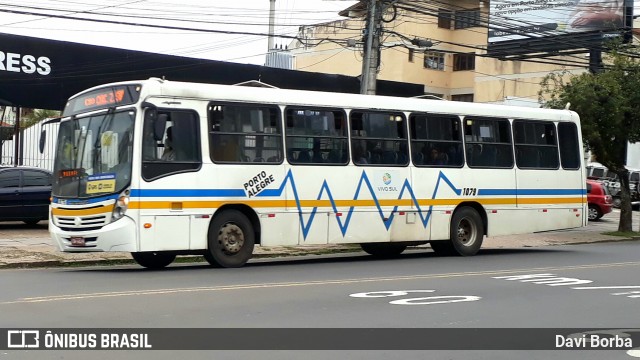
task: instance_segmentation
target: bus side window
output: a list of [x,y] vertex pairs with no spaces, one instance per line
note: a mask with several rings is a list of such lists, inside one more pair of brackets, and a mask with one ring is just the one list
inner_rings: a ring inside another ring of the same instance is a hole
[[283,159],[280,118],[280,110],[276,107],[272,106],[249,104],[228,104],[211,102],[208,109],[209,125],[209,137],[210,157],[214,163],[247,163],[251,164],[280,163]]
[[146,136],[143,140],[143,162],[142,175],[145,180],[150,181],[174,173],[189,171],[197,171],[201,165],[199,121],[197,115],[194,111],[186,110],[175,110],[167,111],[159,110],[159,117],[163,114],[164,135],[158,140],[153,129],[156,124],[152,121],[145,122],[143,132]]

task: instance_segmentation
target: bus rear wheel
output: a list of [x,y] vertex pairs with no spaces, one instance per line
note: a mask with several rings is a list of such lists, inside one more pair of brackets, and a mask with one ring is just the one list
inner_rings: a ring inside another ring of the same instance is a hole
[[482,244],[484,235],[484,228],[482,219],[476,210],[470,207],[462,207],[455,212],[452,218],[450,234],[450,240],[457,254],[464,256],[471,256],[477,254]]
[[471,256],[476,255],[482,245],[484,234],[484,227],[482,219],[476,210],[470,207],[462,207],[455,212],[452,218],[450,228],[450,239],[447,241],[431,241],[430,244],[435,253],[439,255],[450,256],[450,255]]
[[135,252],[131,254],[133,258],[139,265],[149,269],[160,269],[165,267],[172,263],[175,259],[177,255],[173,254],[160,252]]
[[380,258],[391,258],[399,256],[407,247],[406,245],[397,244],[389,243],[362,243],[360,245],[363,251],[375,257]]
[[430,244],[431,247],[434,252],[435,253],[440,256],[450,256],[455,255],[457,254],[455,249],[451,241],[446,240],[442,241],[431,241]]
[[205,254],[205,258],[213,267],[230,268],[242,267],[251,258],[255,242],[255,234],[250,220],[240,211],[231,209],[232,210],[225,210],[220,214],[214,217],[209,227],[208,240],[208,250]]

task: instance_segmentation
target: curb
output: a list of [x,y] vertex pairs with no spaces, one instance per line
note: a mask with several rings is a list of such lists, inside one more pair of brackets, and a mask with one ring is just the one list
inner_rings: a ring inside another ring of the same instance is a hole
[[[138,264],[129,256],[127,257],[107,259],[87,260],[49,260],[0,264],[0,270],[9,269],[53,268],[59,268],[99,266],[126,265],[134,265]],[[357,253],[364,254],[360,247],[320,247],[306,250],[298,248],[292,248],[289,252],[285,251],[263,252],[252,255],[252,259],[261,259],[291,257],[298,257],[318,255],[341,254]],[[610,239],[603,239],[588,241],[580,241],[561,243],[546,244],[537,246],[523,246],[529,248],[547,246],[580,245],[600,243],[609,243],[639,241],[640,236],[633,237],[621,237]],[[199,255],[179,256],[174,263],[182,264],[199,263],[208,265],[205,259]],[[428,248],[416,247],[415,249],[423,250]]]
[[[138,265],[130,256],[127,257],[107,259],[87,260],[50,260],[26,262],[6,263],[7,264],[0,263],[0,270],[7,269],[53,268],[56,267],[76,267],[99,266],[124,265]],[[261,259],[321,255],[351,253],[364,253],[359,247],[357,248],[343,248],[304,250],[296,250],[289,252],[279,252],[254,254],[251,259]],[[200,263],[209,265],[202,255],[188,255],[178,257],[174,263],[183,264]]]

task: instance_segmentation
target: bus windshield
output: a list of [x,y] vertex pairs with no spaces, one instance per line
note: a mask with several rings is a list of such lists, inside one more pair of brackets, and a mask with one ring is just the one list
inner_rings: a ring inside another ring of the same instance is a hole
[[52,196],[80,198],[87,198],[107,195],[120,192],[130,184],[132,164],[132,146],[135,111],[131,110],[125,110],[116,112],[110,111],[85,117],[72,118],[61,122],[59,131],[54,168],[54,181],[52,191]]

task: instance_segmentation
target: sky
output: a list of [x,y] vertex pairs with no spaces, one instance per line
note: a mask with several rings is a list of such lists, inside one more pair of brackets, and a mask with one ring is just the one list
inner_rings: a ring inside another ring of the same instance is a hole
[[[230,1],[188,0],[5,0],[0,3],[0,32],[112,47],[191,57],[262,65],[267,51],[269,0],[240,0]],[[325,22],[342,18],[336,13],[357,2],[340,0],[276,0],[276,34],[296,36],[299,26]],[[76,20],[71,18],[97,19],[110,21],[168,26],[181,29],[165,29]],[[219,34],[211,31],[221,31],[264,34],[260,36],[243,34]],[[289,44],[292,39],[276,39],[276,46]],[[182,29],[201,29],[206,31],[190,31]]]
[[[187,0],[1,0],[0,5],[0,32],[112,47],[191,57],[263,65],[267,50],[269,0],[237,0],[233,1]],[[357,1],[341,0],[276,0],[276,34],[296,36],[299,26],[321,23],[342,18],[338,15],[339,11],[353,5]],[[201,29],[206,31],[191,31],[176,29],[166,29],[74,20],[68,18],[81,18],[169,26],[177,28]],[[211,31],[226,31],[261,34],[257,35],[215,33]],[[276,39],[277,46],[290,44],[291,39]],[[635,13],[640,15],[640,0],[635,0]]]

